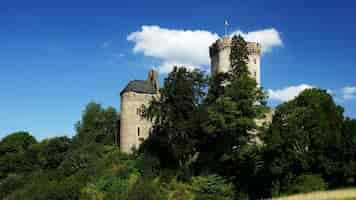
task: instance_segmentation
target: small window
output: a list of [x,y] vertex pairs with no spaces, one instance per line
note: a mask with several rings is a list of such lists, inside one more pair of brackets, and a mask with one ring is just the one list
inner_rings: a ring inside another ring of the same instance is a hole
[[257,77],[257,73],[258,72],[254,71],[254,76]]
[[257,64],[257,59],[254,59],[254,64]]
[[138,107],[136,111],[137,115],[141,115],[141,109],[139,108]]
[[139,138],[140,136],[140,127],[137,127],[137,134]]

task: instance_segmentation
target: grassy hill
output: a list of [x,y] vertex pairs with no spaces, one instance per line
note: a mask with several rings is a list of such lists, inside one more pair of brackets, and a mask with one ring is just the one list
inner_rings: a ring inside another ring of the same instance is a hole
[[328,191],[312,192],[313,193],[298,194],[284,197],[276,198],[272,199],[275,200],[356,200],[356,188],[348,188],[350,189],[345,189]]

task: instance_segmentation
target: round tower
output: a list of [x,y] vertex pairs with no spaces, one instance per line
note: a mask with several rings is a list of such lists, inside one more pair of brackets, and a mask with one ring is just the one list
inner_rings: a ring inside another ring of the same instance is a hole
[[[231,70],[230,58],[231,48],[231,37],[224,37],[219,39],[214,43],[210,47],[211,69],[211,74],[213,75],[219,73],[225,73]],[[260,84],[260,63],[261,47],[259,43],[251,42],[247,42],[247,46],[249,53],[249,58],[247,62],[248,68],[250,72],[251,77],[255,78],[259,86]]]
[[120,151],[127,153],[131,153],[134,148],[138,148],[141,143],[149,136],[150,130],[152,127],[152,122],[146,119],[141,116],[142,110],[143,105],[148,106],[150,102],[154,97],[158,95],[159,86],[157,79],[157,73],[153,70],[149,72],[148,80],[138,80],[130,81],[120,94],[121,98],[120,127]]

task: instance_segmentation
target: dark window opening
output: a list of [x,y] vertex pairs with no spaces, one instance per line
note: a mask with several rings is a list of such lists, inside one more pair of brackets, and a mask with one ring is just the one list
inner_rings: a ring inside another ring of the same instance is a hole
[[139,138],[140,135],[140,127],[137,128],[137,134]]

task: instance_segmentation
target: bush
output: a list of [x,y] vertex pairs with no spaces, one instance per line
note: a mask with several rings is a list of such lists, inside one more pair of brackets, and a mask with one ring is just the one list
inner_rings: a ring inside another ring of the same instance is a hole
[[230,200],[234,199],[234,195],[233,184],[229,183],[223,178],[219,176],[215,175],[211,175],[207,176],[203,176],[193,177],[192,182],[192,190],[194,194],[194,199],[199,200]]
[[171,185],[170,183],[170,188],[168,193],[167,195],[167,199],[170,200],[193,200],[194,198],[194,196],[191,190],[191,186],[189,184],[179,183],[175,182],[177,181],[172,181]]
[[327,189],[327,185],[323,179],[320,175],[302,175],[298,177],[297,177],[294,183],[287,188],[287,194],[302,193],[306,193],[314,191],[322,191]]
[[165,199],[164,196],[160,190],[160,186],[158,182],[154,181],[149,181],[141,179],[136,183],[130,191],[128,197],[129,200],[161,200]]
[[25,182],[25,180],[23,180],[23,176],[14,174],[10,174],[9,176],[4,179],[0,181],[0,199],[5,199],[6,196],[12,192],[13,192],[18,189],[22,187],[22,186]]
[[153,178],[158,176],[160,171],[159,164],[160,164],[158,159],[155,157],[147,153],[142,153],[144,154],[139,155],[135,162],[135,169],[136,167],[144,178]]

